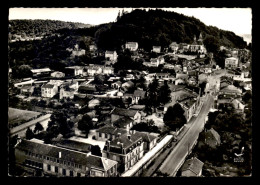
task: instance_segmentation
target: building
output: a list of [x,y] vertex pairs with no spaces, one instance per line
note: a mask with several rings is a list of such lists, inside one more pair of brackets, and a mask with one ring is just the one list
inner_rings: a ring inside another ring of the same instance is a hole
[[65,77],[65,73],[57,71],[56,71],[52,73],[51,72],[51,77],[60,78],[61,78]]
[[108,75],[110,74],[114,74],[114,69],[113,67],[109,67],[101,65],[96,65],[90,64],[87,68],[86,66],[87,70],[87,74],[90,76],[93,76],[97,74],[104,74]]
[[111,114],[111,121],[112,123],[119,119],[123,117],[127,117],[131,118],[134,122],[134,124],[139,123],[140,123],[141,119],[141,115],[139,111],[135,110],[126,109],[120,108],[115,107],[112,111]]
[[234,57],[228,57],[230,58],[226,58],[225,61],[225,68],[237,68],[238,66],[238,59]]
[[130,50],[131,51],[136,51],[138,48],[138,43],[136,42],[128,42],[125,44],[125,48]]
[[161,52],[161,46],[153,46],[152,52],[159,53]]
[[200,161],[200,160],[195,157],[187,160],[186,160],[181,169],[181,176],[188,177],[197,177],[202,175],[202,168],[204,164],[204,163]]
[[58,92],[58,86],[54,84],[48,83],[47,84],[43,84],[41,87],[41,97],[50,98],[51,98],[57,94]]
[[31,70],[33,77],[48,76],[50,75],[51,71],[49,68],[43,68],[39,69],[31,69]]
[[172,53],[177,53],[178,49],[179,49],[179,45],[175,42],[173,42],[169,45],[169,48],[172,48],[170,49],[174,52]]
[[111,84],[111,86],[112,88],[117,89],[121,88],[122,84],[122,82],[121,81],[117,81]]
[[211,147],[211,148],[215,148],[221,144],[220,136],[212,127],[211,129],[205,132],[204,140],[205,144]]
[[143,157],[144,151],[144,143],[142,137],[134,132],[129,132],[129,133],[122,135],[119,137],[111,141],[106,141],[106,143],[102,152],[102,157],[104,157],[118,162],[118,169],[119,173],[123,173],[123,172],[128,170],[129,169],[134,165]]
[[106,177],[117,176],[117,162],[106,158],[92,155],[88,153],[81,152],[48,144],[44,144],[43,141],[33,139],[31,140],[22,140],[16,145],[15,150],[15,156],[17,165],[21,166],[25,170],[35,175],[36,171],[48,176],[52,176],[65,177],[67,176],[72,177]]
[[83,67],[81,66],[70,66],[72,67],[67,67],[65,68],[66,72],[66,75],[69,76],[78,76],[83,75]]
[[118,56],[116,51],[106,51],[105,54],[105,58],[111,61],[116,61]]
[[75,81],[72,80],[71,82],[67,82],[63,83],[60,87],[59,99],[67,98],[72,99],[74,98],[74,95],[77,91],[79,87],[78,83],[79,82]]
[[122,135],[127,133],[127,130],[123,128],[119,128],[112,126],[106,125],[96,130],[96,140],[101,141],[105,141],[109,140],[111,141],[118,137],[120,137]]
[[131,118],[127,117],[123,117],[119,119],[114,122],[113,123],[114,126],[118,128],[124,129],[128,131],[133,127],[133,120]]
[[22,95],[31,96],[33,94],[34,90],[35,87],[31,85],[24,85],[26,86],[22,86],[20,90],[20,92]]
[[134,87],[134,83],[132,81],[128,81],[122,84],[122,88],[124,91],[128,91],[130,88]]

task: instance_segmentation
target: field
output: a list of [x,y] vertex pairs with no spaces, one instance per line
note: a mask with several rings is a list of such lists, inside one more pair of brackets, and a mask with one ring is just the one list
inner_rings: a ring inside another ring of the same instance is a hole
[[17,123],[26,121],[41,114],[42,113],[30,111],[17,109],[13,108],[9,108],[8,113],[8,119],[9,125],[16,125]]

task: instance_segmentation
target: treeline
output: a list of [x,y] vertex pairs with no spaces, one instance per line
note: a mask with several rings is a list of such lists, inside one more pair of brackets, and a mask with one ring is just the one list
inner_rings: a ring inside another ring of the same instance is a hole
[[202,33],[204,39],[208,37],[214,37],[218,41],[218,45],[222,45],[230,47],[241,48],[246,47],[246,42],[240,37],[234,34],[233,32],[221,30],[215,27],[207,26],[199,20],[193,17],[184,16],[184,15],[173,12],[164,11],[159,9],[146,11],[137,9],[130,13],[124,14],[120,17],[118,17],[118,21],[114,23],[106,24],[98,28],[94,35],[98,46],[105,49],[118,49],[127,41],[134,41],[138,42],[140,47],[144,48],[145,50],[150,51],[153,45],[159,45],[163,47],[168,47],[171,42],[175,42],[179,43],[183,42],[188,43],[192,43],[195,34],[198,39],[200,33]]
[[53,33],[57,30],[65,28],[71,29],[75,29],[82,28],[90,27],[92,25],[80,23],[68,22],[52,20],[10,20],[9,23],[9,31],[11,35],[12,38],[15,38],[15,35],[21,35],[23,39],[25,37],[40,36],[47,35]]

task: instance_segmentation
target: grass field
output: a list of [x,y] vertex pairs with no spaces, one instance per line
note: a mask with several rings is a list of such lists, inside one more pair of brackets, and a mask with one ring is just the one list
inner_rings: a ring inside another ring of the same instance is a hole
[[40,114],[42,113],[30,111],[18,109],[13,108],[9,108],[8,113],[8,119],[9,125],[12,125],[16,123],[26,121],[30,119],[31,118],[35,117]]

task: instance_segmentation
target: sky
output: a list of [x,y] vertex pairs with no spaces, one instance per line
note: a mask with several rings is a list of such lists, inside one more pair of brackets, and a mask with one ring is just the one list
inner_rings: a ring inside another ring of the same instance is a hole
[[[18,19],[45,19],[66,21],[73,22],[78,22],[95,25],[111,22],[115,21],[119,11],[123,8],[11,8],[9,10],[9,20]],[[251,34],[252,24],[252,10],[249,8],[161,8],[168,11],[174,11],[188,16],[192,16],[202,21],[204,24],[218,27],[220,29],[231,31],[239,35],[244,34]],[[126,11],[131,12],[132,8],[125,8],[124,9]]]

